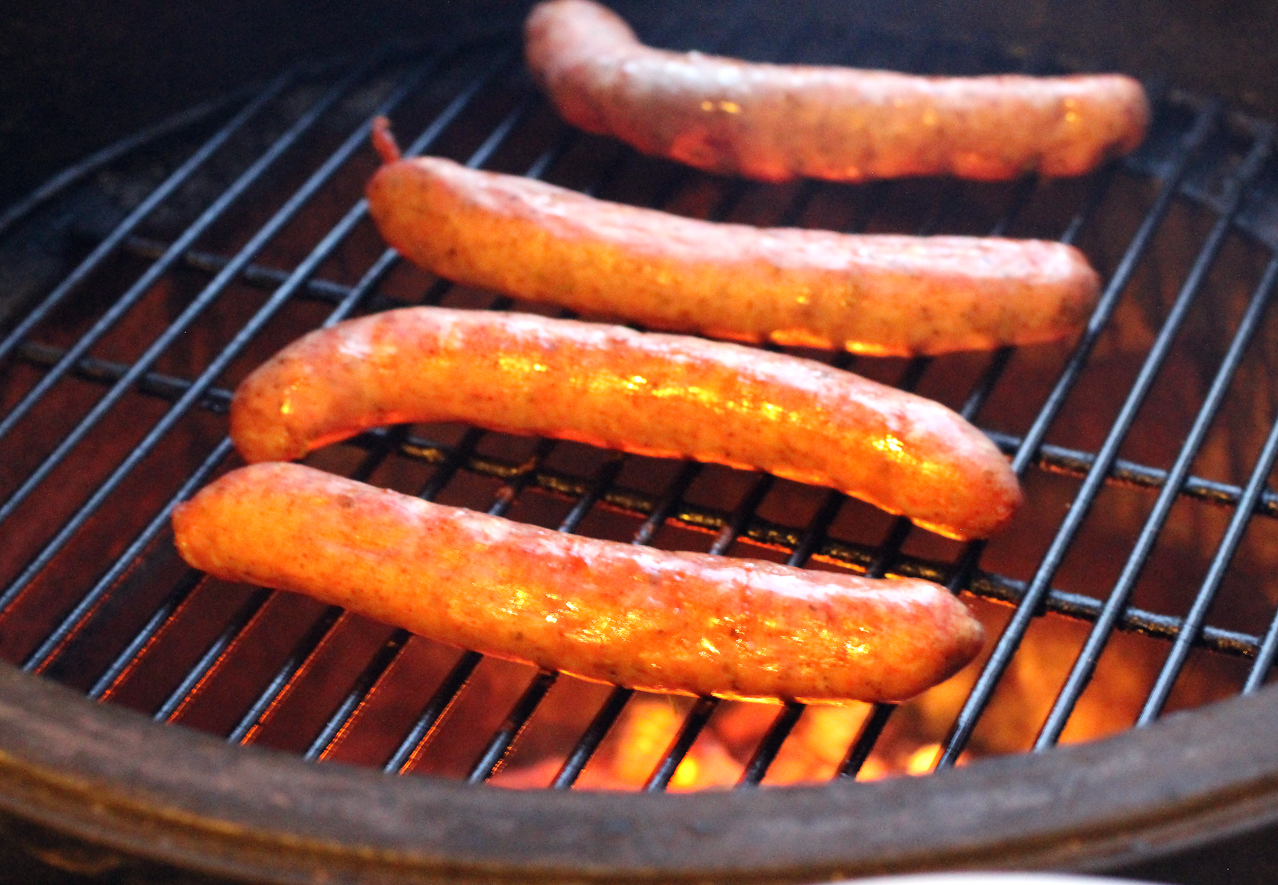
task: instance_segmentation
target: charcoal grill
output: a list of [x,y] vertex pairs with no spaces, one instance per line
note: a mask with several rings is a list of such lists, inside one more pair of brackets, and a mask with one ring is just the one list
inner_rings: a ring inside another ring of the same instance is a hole
[[[0,217],[0,271],[9,282],[0,352],[0,658],[0,808],[10,855],[84,877],[194,875],[272,881],[814,881],[893,871],[989,866],[1118,871],[1192,882],[1202,864],[1244,858],[1257,882],[1272,868],[1278,756],[1268,747],[1278,705],[1265,683],[1278,647],[1278,587],[1271,579],[1278,499],[1266,484],[1278,452],[1270,300],[1278,278],[1278,191],[1270,121],[1209,97],[1151,80],[1157,117],[1140,152],[1083,180],[976,185],[945,181],[767,186],[702,175],[573,131],[557,120],[523,73],[513,30],[297,63],[274,78],[182,112],[70,168]],[[365,217],[360,190],[376,163],[366,132],[374,115],[389,114],[405,147],[697,217],[842,229],[1044,236],[1078,244],[1104,275],[1105,293],[1084,335],[1063,345],[908,361],[804,353],[945,401],[987,430],[1024,478],[1029,504],[1010,532],[984,545],[944,541],[841,496],[764,476],[445,426],[386,428],[316,454],[311,464],[413,493],[574,532],[880,575],[928,576],[963,594],[992,629],[989,652],[957,679],[906,705],[859,708],[813,739],[815,709],[652,697],[456,651],[284,594],[214,582],[179,562],[167,523],[173,505],[237,462],[225,435],[229,391],[252,366],[306,329],[413,302],[545,311],[431,278],[388,252]],[[816,42],[804,16],[685,20],[625,7],[648,41],[752,57],[960,73],[1067,70],[1052,54],[865,29]],[[597,770],[628,752],[617,740],[638,711],[657,712],[638,773]]]

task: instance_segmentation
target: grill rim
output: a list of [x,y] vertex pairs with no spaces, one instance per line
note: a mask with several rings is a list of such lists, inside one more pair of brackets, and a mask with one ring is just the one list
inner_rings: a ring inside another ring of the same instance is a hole
[[579,791],[514,791],[423,777],[400,777],[336,762],[317,766],[288,753],[261,747],[232,745],[187,727],[156,728],[147,717],[123,708],[95,704],[74,691],[6,665],[0,666],[1,814],[48,830],[63,848],[100,853],[111,866],[142,861],[218,876],[268,882],[309,881],[314,871],[368,881],[608,881],[807,882],[858,875],[949,869],[1043,869],[1111,872],[1158,860],[1187,847],[1278,826],[1278,758],[1268,737],[1278,726],[1278,687],[1216,703],[1210,716],[1178,715],[1092,743],[1056,747],[1047,752],[992,758],[920,778],[676,794]]

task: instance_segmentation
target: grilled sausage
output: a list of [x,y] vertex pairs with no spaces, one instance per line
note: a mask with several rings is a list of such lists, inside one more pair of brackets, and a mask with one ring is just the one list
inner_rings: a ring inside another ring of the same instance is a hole
[[847,181],[904,176],[951,174],[979,180],[1009,179],[1032,171],[1051,177],[1083,174],[1110,157],[1132,151],[1143,139],[1149,120],[1149,106],[1140,83],[1122,75],[931,77],[833,67],[758,64],[695,53],[680,54],[642,46],[624,20],[591,0],[551,0],[534,8],[526,22],[526,59],[531,72],[566,120],[589,132],[616,136],[646,153],[675,159],[705,170],[777,182],[801,176]]
[[[904,356],[1047,342],[1070,335],[1084,327],[1099,294],[1099,277],[1079,251],[1065,243],[951,236],[855,235],[804,229],[761,229],[744,225],[708,222],[600,200],[528,178],[473,170],[439,157],[390,162],[376,173],[366,188],[370,212],[387,242],[412,261],[455,282],[498,290],[522,299],[559,305],[593,316],[638,322],[655,329],[700,333],[731,340],[851,350],[863,354]],[[383,127],[376,130],[379,149],[391,161],[397,153]]]
[[767,471],[796,480],[835,487],[951,537],[966,539],[991,535],[1008,521],[1021,500],[1020,487],[1005,458],[979,430],[940,404],[810,360],[686,336],[636,332],[623,327],[525,315],[421,307],[396,310],[348,321],[304,336],[261,365],[236,388],[231,408],[231,436],[246,461],[290,460],[376,425],[457,420],[495,430],[566,438],[649,455],[690,458]]
[[419,499],[294,464],[268,463],[242,468],[224,476],[174,511],[177,547],[188,564],[222,578],[299,592],[441,641],[590,678],[645,689],[736,697],[890,701],[909,697],[952,675],[978,652],[984,631],[962,603],[938,585],[914,579],[882,580],[702,554],[669,552],[566,534]]

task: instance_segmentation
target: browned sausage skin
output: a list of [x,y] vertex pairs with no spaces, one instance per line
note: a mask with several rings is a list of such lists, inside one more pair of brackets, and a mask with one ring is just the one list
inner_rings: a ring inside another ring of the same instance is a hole
[[963,539],[986,537],[1004,527],[1021,501],[1020,487],[1004,456],[979,430],[942,405],[810,360],[686,336],[636,332],[623,327],[533,316],[424,307],[402,309],[353,320],[304,336],[267,361],[238,386],[231,407],[231,436],[246,461],[288,460],[371,427],[393,423],[460,421],[492,429],[573,439],[600,446],[665,457],[685,457],[770,472],[799,481],[832,486],[948,536]]
[[833,67],[757,64],[695,53],[680,54],[642,46],[624,20],[592,0],[550,0],[535,7],[526,21],[526,57],[530,70],[566,120],[590,132],[613,135],[649,154],[668,157],[711,171],[777,182],[799,176],[848,181],[905,176],[950,174],[980,180],[1009,179],[1032,171],[1053,177],[1083,174],[1112,156],[1130,152],[1142,141],[1150,119],[1148,103],[1140,83],[1122,75],[931,77]]
[[694,553],[676,553],[574,536],[434,503],[293,464],[269,463],[246,467],[223,476],[174,511],[177,547],[187,562],[218,577],[302,593],[440,641],[594,679],[645,689],[732,697],[902,701],[949,677],[979,652],[984,631],[962,603],[938,585],[913,579],[881,580]]
[[698,333],[730,340],[841,349],[865,354],[907,356],[1040,343],[1073,335],[1085,325],[1099,294],[1099,277],[1077,249],[1057,242],[950,236],[855,235],[804,229],[761,229],[745,225],[708,222],[600,200],[528,178],[472,170],[442,158],[399,160],[383,121],[375,130],[374,140],[387,161],[367,186],[369,210],[385,240],[413,262],[455,282],[497,290],[522,299],[559,305],[587,315],[638,322],[651,328]]

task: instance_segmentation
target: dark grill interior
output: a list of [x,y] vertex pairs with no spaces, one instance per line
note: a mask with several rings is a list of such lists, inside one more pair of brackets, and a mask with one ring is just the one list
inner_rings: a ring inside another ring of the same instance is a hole
[[[991,185],[926,180],[871,184],[764,186],[693,173],[567,129],[536,93],[520,67],[516,36],[406,48],[293,69],[257,89],[200,108],[75,168],[0,219],[0,270],[10,285],[0,389],[0,658],[100,699],[239,741],[399,772],[526,787],[615,786],[652,790],[890,776],[1100,737],[1262,686],[1278,648],[1276,498],[1266,485],[1278,447],[1268,300],[1278,279],[1278,209],[1271,127],[1198,97],[1155,88],[1156,126],[1138,154],[1085,180]],[[366,129],[373,115],[388,114],[405,149],[540,178],[609,198],[711,219],[856,230],[1032,236],[1072,241],[1087,253],[1107,281],[1102,302],[1080,342],[913,361],[804,353],[944,401],[992,434],[1023,478],[1028,504],[1009,532],[987,544],[957,545],[828,491],[723,468],[618,455],[571,443],[516,438],[454,426],[392,427],[318,453],[309,463],[429,498],[572,532],[826,568],[929,577],[963,593],[991,631],[988,653],[957,678],[907,705],[824,709],[644,695],[457,651],[295,597],[206,579],[177,559],[167,521],[172,506],[238,462],[224,436],[229,393],[249,369],[307,329],[393,306],[418,303],[546,311],[433,279],[387,251],[365,216],[360,191],[376,164]],[[801,20],[755,27],[646,21],[634,11],[646,40],[757,57],[951,73],[1058,70],[1049,58],[1005,56],[987,47],[859,34],[814,41]]]

